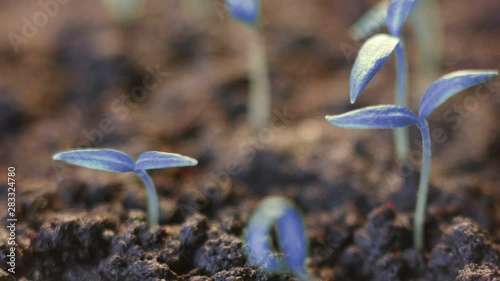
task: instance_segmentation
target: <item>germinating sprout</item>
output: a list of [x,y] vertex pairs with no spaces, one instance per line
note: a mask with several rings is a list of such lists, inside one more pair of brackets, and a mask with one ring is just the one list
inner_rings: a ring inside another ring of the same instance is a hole
[[121,151],[110,149],[80,149],[78,150],[71,150],[57,153],[53,157],[54,160],[60,160],[75,165],[92,169],[122,173],[131,172],[135,172],[141,179],[146,186],[148,202],[147,206],[148,212],[148,222],[151,227],[159,224],[159,208],[157,191],[153,182],[145,170],[175,167],[194,166],[198,163],[195,159],[178,154],[153,151],[148,151],[141,154],[135,163],[131,157]]
[[226,6],[230,14],[236,21],[240,22],[249,27],[250,31],[248,58],[248,72],[250,84],[248,103],[248,117],[250,122],[255,130],[259,130],[265,128],[268,124],[271,114],[271,88],[268,68],[264,43],[259,28],[259,22],[261,14],[260,4],[260,0],[226,0]]
[[123,24],[127,24],[136,20],[142,13],[144,4],[144,0],[103,0],[105,5],[111,14],[114,20]]
[[431,85],[424,94],[419,105],[418,116],[405,107],[397,105],[390,105],[372,106],[352,111],[344,114],[332,116],[326,116],[327,121],[336,126],[345,128],[362,129],[368,129],[375,128],[379,129],[396,128],[403,128],[416,124],[420,131],[422,136],[423,149],[422,154],[423,154],[414,220],[414,247],[419,250],[423,248],[424,244],[424,226],[429,184],[429,176],[431,165],[431,141],[428,124],[426,118],[439,106],[454,95],[468,88],[485,82],[497,76],[499,71],[487,70],[489,71],[469,70],[464,70],[451,73],[440,78]]
[[[418,2],[415,0],[393,0],[387,5],[386,24],[391,35],[376,35],[371,38],[361,47],[352,70],[351,79],[351,101],[353,104],[361,92],[372,78],[382,67],[395,50],[396,56],[395,104],[401,106],[408,107],[408,72],[407,57],[403,39],[401,33],[405,22],[410,13]],[[394,131],[394,140],[398,159],[402,160],[406,159],[409,153],[409,135],[406,128],[396,128]],[[378,64],[369,64],[370,61],[376,61]],[[396,42],[394,38],[399,39]]]
[[[303,218],[300,211],[288,201],[282,197],[268,197],[260,203],[249,221],[245,235],[246,247],[246,252],[251,264],[258,267],[267,272],[275,274],[292,274],[301,280],[307,281],[318,280],[307,271],[306,259],[308,254],[308,238],[306,234]],[[275,249],[272,245],[272,235],[273,229],[276,235],[277,242],[279,249]]]

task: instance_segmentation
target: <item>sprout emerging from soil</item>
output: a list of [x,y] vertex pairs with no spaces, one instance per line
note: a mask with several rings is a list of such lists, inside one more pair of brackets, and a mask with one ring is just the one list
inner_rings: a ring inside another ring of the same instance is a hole
[[266,54],[262,36],[259,29],[260,9],[260,0],[226,0],[226,6],[229,12],[235,20],[240,22],[249,27],[250,31],[248,58],[248,72],[250,84],[248,103],[248,117],[252,127],[256,130],[265,128],[268,124],[271,114],[271,88],[268,71],[267,64]]
[[[395,104],[404,107],[408,107],[408,72],[407,57],[403,39],[401,34],[405,21],[418,1],[414,0],[392,0],[387,8],[386,19],[386,23],[391,36],[380,34],[374,36],[368,40],[361,48],[356,59],[351,75],[351,94],[350,92],[351,103],[354,103],[361,92],[375,75],[387,61],[392,52],[396,51],[396,61]],[[409,153],[409,134],[406,128],[394,128],[394,141],[396,148],[396,154],[399,160],[405,160]]]
[[[247,254],[251,264],[258,267],[267,272],[275,274],[292,274],[301,280],[307,281],[318,280],[310,274],[305,263],[308,253],[308,238],[306,234],[303,218],[300,211],[284,198],[278,197],[269,197],[261,202],[253,214],[248,224],[245,239],[247,246]],[[277,245],[273,245],[273,231],[275,235]]]
[[178,154],[169,153],[154,151],[148,151],[141,154],[135,163],[132,158],[123,152],[111,149],[80,149],[61,152],[54,155],[52,159],[64,161],[71,164],[83,167],[99,170],[123,173],[130,172],[134,172],[139,176],[146,186],[148,202],[147,206],[148,214],[148,223],[150,227],[159,224],[159,208],[157,191],[153,182],[145,170],[175,167],[195,166],[199,162],[192,158]]
[[414,221],[414,247],[420,251],[424,245],[424,225],[428,193],[430,166],[431,168],[431,141],[428,124],[425,118],[431,114],[438,106],[454,95],[468,88],[485,82],[499,75],[497,71],[488,71],[468,70],[454,72],[444,76],[437,80],[427,89],[422,98],[419,105],[418,116],[405,107],[397,105],[385,105],[368,107],[352,111],[344,114],[332,116],[326,116],[327,121],[336,126],[346,128],[367,129],[378,128],[376,129],[399,128],[403,128],[416,124],[421,132],[423,147],[423,157],[421,168]]

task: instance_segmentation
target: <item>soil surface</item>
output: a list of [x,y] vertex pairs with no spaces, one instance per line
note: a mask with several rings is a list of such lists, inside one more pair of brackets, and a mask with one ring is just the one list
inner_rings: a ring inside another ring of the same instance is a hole
[[[376,76],[355,105],[350,105],[348,93],[350,68],[360,44],[349,38],[348,28],[374,1],[279,0],[263,1],[262,31],[266,43],[273,94],[273,116],[269,127],[254,133],[246,120],[248,84],[246,76],[247,30],[231,20],[221,7],[222,1],[147,1],[141,19],[128,25],[115,23],[99,1],[3,1],[0,5],[0,118],[0,218],[7,226],[8,166],[16,169],[15,275],[9,272],[11,229],[0,227],[0,280],[293,280],[293,276],[268,274],[249,265],[242,236],[253,209],[267,195],[281,195],[292,201],[304,212],[310,244],[309,268],[319,280],[500,280],[500,102],[499,79],[455,96],[429,117],[430,131],[439,130],[445,141],[434,144],[425,249],[421,253],[412,249],[412,223],[418,180],[419,158],[405,168],[394,161],[391,131],[385,130],[347,130],[330,126],[323,117],[370,105],[392,103],[394,74],[393,60]],[[445,73],[463,69],[498,69],[500,65],[500,1],[439,0],[442,24],[440,71],[432,80]],[[61,150],[85,147],[111,147],[136,156],[144,151],[155,150],[185,154],[200,160],[197,167],[157,170],[150,173],[159,191],[161,209],[160,226],[147,228],[145,189],[134,175],[95,171],[52,161],[52,155]],[[413,110],[426,85],[418,84],[418,60],[411,27],[404,30],[409,53]],[[420,139],[417,128],[411,128],[412,147],[418,156]]]

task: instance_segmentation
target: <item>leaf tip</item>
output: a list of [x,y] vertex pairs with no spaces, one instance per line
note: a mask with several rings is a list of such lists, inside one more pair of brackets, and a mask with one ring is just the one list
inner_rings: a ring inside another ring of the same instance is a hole
[[52,159],[55,160],[62,160],[62,153],[60,152],[58,153],[56,153],[52,155]]
[[357,94],[353,91],[351,91],[350,94],[350,103],[353,104],[354,104],[359,94],[359,93]]
[[189,157],[186,156],[186,160],[189,162],[189,166],[194,166],[198,165],[199,161],[193,158]]
[[334,125],[338,125],[336,124],[337,116],[335,115],[326,115],[325,118],[328,122]]

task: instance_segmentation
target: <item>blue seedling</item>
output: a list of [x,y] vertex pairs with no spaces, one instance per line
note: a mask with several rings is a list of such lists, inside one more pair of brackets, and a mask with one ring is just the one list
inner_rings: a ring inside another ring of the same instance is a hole
[[233,18],[237,21],[242,23],[250,29],[249,47],[248,56],[248,72],[250,84],[248,106],[248,117],[250,122],[255,130],[263,129],[267,126],[271,115],[271,88],[265,49],[262,37],[259,28],[259,23],[261,12],[259,0],[226,0],[226,7]]
[[[248,224],[245,239],[247,246],[247,254],[251,264],[258,267],[267,272],[274,274],[293,274],[301,280],[309,281],[317,279],[307,271],[306,259],[308,254],[308,238],[306,234],[304,222],[300,211],[289,202],[281,197],[269,197],[261,202],[253,214]],[[273,229],[275,233],[279,249],[275,249],[272,245],[272,233]]]
[[158,196],[153,181],[145,170],[175,167],[194,166],[198,163],[195,159],[185,156],[177,154],[154,151],[148,151],[141,154],[135,163],[130,156],[120,151],[109,149],[82,149],[78,150],[71,150],[58,153],[53,156],[53,160],[61,160],[71,164],[88,168],[99,170],[123,173],[130,172],[134,172],[139,176],[146,186],[148,202],[148,222],[151,227],[159,224],[159,211]]
[[[439,7],[436,0],[416,0],[411,13],[409,17],[414,36],[417,47],[419,60],[422,66],[417,68],[419,74],[418,78],[424,80],[428,76],[438,72],[437,63],[441,60],[440,33],[442,29],[440,25],[439,11]],[[355,40],[364,40],[374,34],[386,24],[387,20],[387,10],[391,1],[382,0],[366,12],[350,29],[350,33]]]
[[[386,21],[389,32],[392,36],[384,35],[375,35],[364,43],[359,52],[353,67],[350,80],[351,90],[350,95],[351,103],[354,103],[362,91],[386,62],[391,54],[396,51],[396,85],[395,104],[404,107],[408,107],[408,99],[407,95],[408,89],[408,70],[406,52],[404,45],[404,41],[401,35],[402,28],[406,19],[415,5],[419,1],[413,0],[392,0],[389,5],[387,11]],[[396,148],[396,155],[401,160],[406,159],[409,152],[409,135],[407,129],[403,128],[394,129],[394,140]]]
[[424,94],[420,102],[419,107],[418,116],[404,106],[392,105],[372,106],[352,111],[344,114],[333,116],[326,116],[327,121],[336,126],[345,128],[368,129],[375,128],[379,129],[394,128],[403,128],[415,124],[421,131],[423,146],[423,154],[417,198],[414,222],[414,245],[416,249],[422,249],[424,242],[424,224],[428,193],[429,175],[431,164],[431,141],[428,124],[426,118],[440,105],[448,99],[459,92],[471,87],[485,82],[499,75],[497,71],[485,71],[469,70],[467,71],[458,71],[444,76],[434,82],[427,90]]

